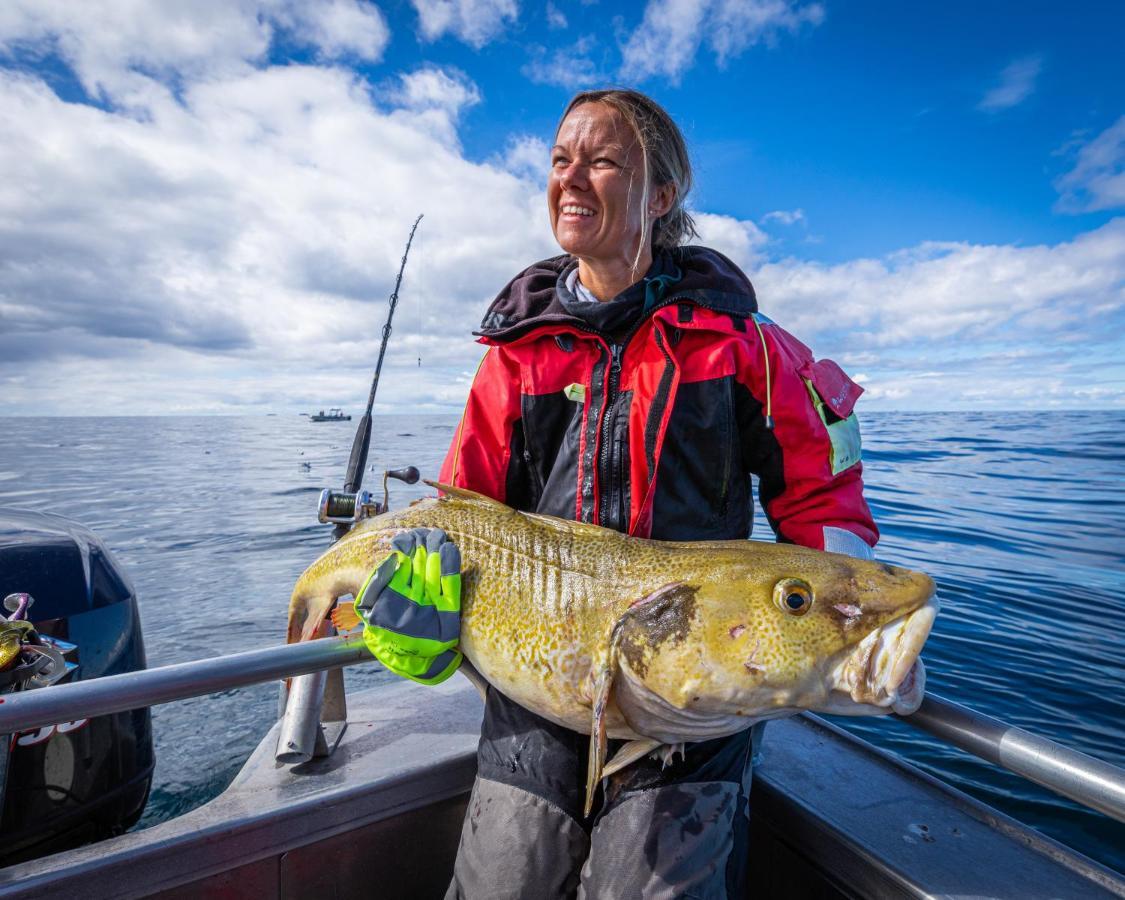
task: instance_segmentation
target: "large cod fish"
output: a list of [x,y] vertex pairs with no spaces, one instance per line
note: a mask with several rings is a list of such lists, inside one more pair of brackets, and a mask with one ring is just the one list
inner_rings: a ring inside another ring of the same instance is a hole
[[[362,522],[318,559],[296,581],[289,610],[289,642],[313,637],[340,597],[356,594],[375,565],[387,557],[394,534],[419,527],[444,529],[461,550],[463,560],[461,649],[475,672],[510,699],[556,723],[591,736],[587,807],[599,778],[660,747],[730,735],[757,722],[807,710],[848,715],[914,712],[922,700],[925,675],[919,655],[938,610],[932,579],[915,571],[791,545],[748,541],[662,542],[629,537],[601,527],[517,511],[474,492],[433,484],[445,494]],[[606,738],[631,740],[605,767]]]

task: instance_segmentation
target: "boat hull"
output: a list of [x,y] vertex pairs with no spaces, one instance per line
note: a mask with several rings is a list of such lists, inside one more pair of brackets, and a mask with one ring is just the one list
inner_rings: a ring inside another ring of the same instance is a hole
[[[482,707],[478,694],[460,678],[432,688],[400,682],[349,696],[349,726],[332,756],[281,769],[274,764],[278,727],[270,731],[225,793],[197,810],[147,830],[0,871],[0,897],[368,897],[375,877],[381,894],[424,898],[444,896],[473,779]],[[751,870],[760,896],[876,897],[899,896],[1125,896],[1125,879],[816,717],[804,716],[769,724],[761,766],[755,770],[752,800]]]

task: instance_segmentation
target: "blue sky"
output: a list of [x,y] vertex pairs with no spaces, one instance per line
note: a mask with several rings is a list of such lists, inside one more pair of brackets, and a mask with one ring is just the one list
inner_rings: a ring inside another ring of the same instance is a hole
[[[694,200],[700,209],[755,220],[765,211],[800,208],[816,227],[812,245],[806,228],[779,237],[807,258],[830,261],[890,252],[925,240],[1028,243],[1061,241],[1107,221],[1113,214],[1057,215],[1051,211],[1059,196],[1051,182],[1071,167],[1067,144],[1103,130],[1125,112],[1125,4],[1079,3],[822,4],[824,21],[775,36],[773,46],[752,46],[723,65],[703,46],[677,79],[646,78],[641,85],[670,109],[690,140],[701,175]],[[530,9],[521,24],[478,52],[447,36],[430,47],[428,57],[470,72],[488,101],[467,112],[461,139],[471,157],[486,159],[514,132],[549,133],[572,85],[543,85],[518,76],[527,63],[527,43],[566,48],[581,35],[594,35],[599,43],[588,55],[606,77],[592,83],[614,83],[621,70],[614,32],[638,26],[644,4],[565,4],[567,30],[549,30],[543,7]],[[1005,68],[1026,61],[1026,94],[994,108],[980,109],[983,98],[1002,83]],[[389,46],[386,61],[408,66],[418,45]]]
[[0,10],[0,397],[0,414],[294,411],[362,403],[394,268],[413,214],[426,213],[405,289],[380,409],[458,410],[480,350],[466,337],[494,292],[521,267],[553,251],[541,190],[547,143],[566,98],[577,88],[624,82],[650,92],[680,121],[694,155],[702,237],[747,268],[766,312],[866,385],[866,408],[1125,408],[1125,5],[1109,3],[884,4],[774,0],[660,0],[631,4],[497,0],[102,2],[13,1]]

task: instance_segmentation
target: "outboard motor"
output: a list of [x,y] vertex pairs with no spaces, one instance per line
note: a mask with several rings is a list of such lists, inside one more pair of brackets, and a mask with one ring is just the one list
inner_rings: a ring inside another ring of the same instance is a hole
[[[140,818],[148,796],[154,764],[151,724],[148,708],[54,725],[6,736],[9,754],[0,815],[0,866],[26,860],[122,833]],[[0,599],[14,593],[32,595],[34,607],[19,614],[34,623],[35,631],[66,656],[70,680],[83,680],[145,668],[145,656],[135,593],[126,576],[98,538],[83,526],[58,516],[0,508]],[[28,689],[11,677],[1,690]]]

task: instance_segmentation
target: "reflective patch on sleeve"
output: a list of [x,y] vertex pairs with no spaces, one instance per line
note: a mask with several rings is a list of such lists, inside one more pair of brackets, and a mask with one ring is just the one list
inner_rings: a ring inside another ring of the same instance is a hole
[[861,439],[859,421],[854,411],[845,420],[838,417],[828,409],[811,381],[807,377],[804,381],[813,404],[828,433],[830,440],[830,462],[832,475],[836,475],[859,462],[861,458]]
[[870,560],[874,558],[873,550],[863,539],[846,529],[830,526],[823,527],[824,549],[827,552],[842,554],[861,559]]

